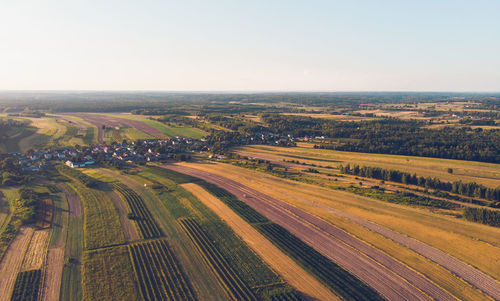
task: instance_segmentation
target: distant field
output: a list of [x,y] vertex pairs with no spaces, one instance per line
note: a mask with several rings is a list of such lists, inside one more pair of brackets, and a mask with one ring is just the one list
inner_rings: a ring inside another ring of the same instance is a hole
[[201,130],[195,128],[182,126],[172,125],[170,126],[165,124],[158,121],[145,118],[135,115],[119,114],[121,115],[111,114],[106,114],[106,116],[110,116],[115,117],[132,120],[139,121],[151,126],[159,130],[165,134],[171,137],[179,136],[186,137],[190,137],[198,139],[206,135],[206,133]]
[[[394,169],[411,173],[415,173],[419,176],[425,176],[436,177],[446,181],[456,181],[461,180],[465,182],[476,182],[494,188],[500,186],[500,164],[456,160],[408,156],[375,154],[337,151],[331,150],[314,149],[311,144],[305,143],[298,143],[298,147],[284,148],[258,145],[242,147],[237,150],[238,153],[245,156],[282,161],[282,159],[293,160],[326,166],[338,167],[339,165],[354,164],[370,166],[376,166],[389,169]],[[454,173],[448,173],[448,168],[452,168]]]

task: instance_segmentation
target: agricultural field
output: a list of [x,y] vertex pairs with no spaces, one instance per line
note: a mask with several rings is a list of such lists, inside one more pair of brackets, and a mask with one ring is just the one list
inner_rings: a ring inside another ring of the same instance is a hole
[[[434,247],[478,268],[487,275],[482,274],[485,279],[498,278],[498,273],[490,265],[495,265],[496,257],[499,253],[496,246],[499,229],[463,221],[429,212],[425,210],[386,203],[340,191],[333,194],[328,189],[309,184],[277,178],[263,173],[224,164],[186,164],[199,170],[227,177],[303,210],[309,212],[366,241],[415,269],[462,299],[485,299],[484,295],[476,289],[467,286],[463,280],[453,275],[448,269],[454,270],[453,265],[460,264],[448,257],[435,258],[423,251],[415,248],[407,249],[408,245],[393,234],[404,233],[419,241]],[[389,235],[380,226],[394,230]],[[364,224],[359,220],[371,221],[370,225]],[[489,254],[479,258],[474,254]],[[437,260],[440,264],[435,264],[432,260]],[[377,229],[377,233],[370,232]],[[467,275],[461,275],[467,279]],[[481,282],[475,284],[481,286]]]
[[[263,146],[247,146],[236,150],[237,153],[243,156],[254,157],[267,160],[278,163],[283,163],[283,159],[288,160],[297,160],[301,162],[323,166],[329,166],[337,169],[339,165],[353,164],[379,167],[383,168],[415,173],[419,176],[425,176],[436,177],[446,181],[454,181],[473,182],[494,188],[500,186],[500,169],[497,164],[489,163],[443,159],[393,155],[373,154],[317,149],[312,148],[312,145],[307,143],[299,143],[297,147],[290,148]],[[452,168],[452,174],[447,170]]]
[[[292,259],[282,252],[248,223],[264,223],[268,224],[268,220],[253,210],[249,208],[242,206],[239,203],[246,205],[242,202],[233,201],[229,207],[222,202],[219,198],[224,198],[226,203],[233,199],[227,192],[214,185],[209,188],[212,194],[198,185],[193,183],[181,184],[185,189],[189,191],[214,212],[230,226],[241,239],[272,268],[288,283],[299,291],[308,296],[323,300],[335,300],[339,298],[333,294],[320,283],[312,276],[298,265]],[[237,214],[231,210],[236,207],[235,211],[239,214]],[[204,186],[212,184],[204,183]]]
[[39,286],[41,278],[41,269],[33,270],[24,271],[18,274],[13,292],[10,301],[33,301],[37,300],[39,290]]
[[149,210],[146,206],[142,197],[129,188],[125,185],[121,183],[112,183],[111,185],[113,189],[119,192],[123,197],[130,208],[130,212],[127,218],[134,220],[138,226],[141,234],[142,238],[147,239],[154,238],[162,236],[162,231],[157,225]]
[[88,251],[83,252],[82,276],[83,300],[141,300],[141,297],[128,251],[127,246],[117,246]]
[[144,300],[198,300],[194,290],[189,280],[185,275],[171,249],[165,240],[156,240],[148,242],[135,244],[128,246],[131,258],[134,264],[135,271],[138,276],[140,285],[140,290]]

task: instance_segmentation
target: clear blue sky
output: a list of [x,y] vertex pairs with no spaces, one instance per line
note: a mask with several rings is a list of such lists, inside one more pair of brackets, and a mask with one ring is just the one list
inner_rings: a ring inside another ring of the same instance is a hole
[[291,91],[500,91],[500,1],[445,1],[441,0],[357,1],[183,1],[39,0],[5,0],[0,3],[0,89],[105,90]]

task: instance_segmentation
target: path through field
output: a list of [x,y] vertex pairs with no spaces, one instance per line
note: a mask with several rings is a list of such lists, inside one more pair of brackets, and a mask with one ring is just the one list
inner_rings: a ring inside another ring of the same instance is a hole
[[300,292],[308,296],[322,300],[338,300],[338,297],[333,294],[323,285],[294,261],[275,246],[266,238],[234,212],[225,204],[220,200],[196,184],[188,183],[181,186],[194,195],[210,209],[218,215],[252,250],[290,285]]
[[9,301],[17,276],[17,274],[20,270],[23,261],[24,255],[28,247],[34,232],[33,227],[22,226],[18,232],[16,238],[12,242],[6,252],[0,264],[0,301]]
[[421,275],[382,252],[372,247],[343,231],[299,209],[224,177],[189,167],[176,165],[165,165],[164,167],[200,178],[217,185],[227,190],[271,220],[277,223],[356,276],[390,300],[427,300],[431,298],[438,300],[456,300],[451,295]]

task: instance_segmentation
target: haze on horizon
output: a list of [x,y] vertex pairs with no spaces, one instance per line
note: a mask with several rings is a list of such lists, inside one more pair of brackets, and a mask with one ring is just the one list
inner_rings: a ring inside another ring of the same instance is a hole
[[47,1],[3,1],[0,7],[0,90],[142,90],[207,91],[500,91],[500,2],[494,1],[250,1]]

